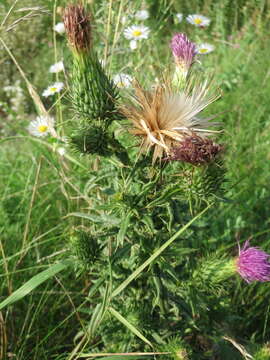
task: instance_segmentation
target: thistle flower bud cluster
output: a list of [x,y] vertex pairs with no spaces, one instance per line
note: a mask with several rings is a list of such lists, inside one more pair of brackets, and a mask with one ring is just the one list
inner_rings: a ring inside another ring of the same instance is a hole
[[72,49],[76,50],[78,53],[90,50],[92,44],[91,37],[91,32],[90,17],[88,13],[87,13],[82,5],[70,5],[65,8],[63,19],[65,28],[69,43]]

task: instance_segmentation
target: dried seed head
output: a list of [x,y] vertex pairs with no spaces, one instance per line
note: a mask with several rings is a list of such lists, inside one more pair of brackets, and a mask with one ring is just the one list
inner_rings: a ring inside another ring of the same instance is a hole
[[206,164],[212,161],[216,156],[222,149],[222,146],[214,143],[211,139],[203,138],[194,134],[194,135],[183,138],[185,139],[176,147],[172,149],[172,155],[167,160],[174,160],[187,162],[197,166],[200,165]]
[[71,47],[75,49],[78,53],[90,50],[91,46],[91,34],[90,15],[86,11],[82,4],[77,5],[70,5],[66,7],[64,11],[63,20],[68,38],[69,43]]

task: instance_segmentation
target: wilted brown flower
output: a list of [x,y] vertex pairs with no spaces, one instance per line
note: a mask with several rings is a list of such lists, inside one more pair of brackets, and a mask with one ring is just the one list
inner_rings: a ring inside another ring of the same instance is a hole
[[189,84],[184,91],[176,93],[166,84],[157,86],[153,91],[145,91],[138,83],[134,84],[135,88],[135,94],[132,100],[133,104],[129,106],[124,106],[121,110],[124,115],[133,122],[133,128],[129,131],[133,134],[141,137],[141,151],[147,151],[152,147],[154,148],[153,157],[153,164],[158,158],[161,159],[165,153],[169,157],[173,150],[187,135],[191,136],[200,134],[203,137],[212,133],[217,132],[206,128],[218,124],[210,122],[211,118],[200,118],[196,116],[208,105],[217,99],[219,95],[211,93],[207,81],[200,84]]
[[91,34],[90,15],[86,11],[82,4],[76,5],[71,4],[66,7],[64,11],[63,20],[70,45],[73,48],[78,52],[87,51],[91,48]]
[[222,146],[214,143],[211,139],[203,138],[197,135],[193,135],[184,138],[177,147],[173,148],[171,156],[166,159],[186,162],[190,163],[194,165],[201,165],[206,164],[212,161],[222,149]]

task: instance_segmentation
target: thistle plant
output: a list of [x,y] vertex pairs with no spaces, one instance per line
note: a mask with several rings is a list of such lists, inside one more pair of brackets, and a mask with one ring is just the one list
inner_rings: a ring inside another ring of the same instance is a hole
[[[219,298],[219,294],[226,294],[226,284],[231,284],[239,273],[246,281],[269,281],[268,255],[255,248],[244,247],[236,258],[228,254],[203,256],[191,245],[196,241],[199,231],[191,224],[199,215],[205,204],[215,207],[217,202],[223,195],[226,170],[223,164],[224,148],[216,138],[220,131],[214,117],[204,117],[201,112],[220,97],[220,93],[207,78],[197,77],[190,72],[195,60],[195,45],[183,34],[176,34],[171,41],[175,70],[165,79],[160,79],[157,84],[143,87],[138,80],[133,81],[128,91],[122,88],[121,96],[106,72],[95,50],[91,26],[91,17],[82,5],[69,5],[64,12],[64,20],[68,41],[73,57],[73,67],[70,79],[70,96],[76,119],[72,124],[70,139],[72,146],[82,154],[89,154],[92,161],[98,157],[101,165],[98,170],[89,171],[89,177],[95,181],[91,191],[91,207],[86,215],[81,213],[75,215],[90,220],[90,227],[75,226],[69,236],[73,257],[83,273],[92,279],[94,297],[89,296],[91,317],[87,330],[91,351],[122,352],[158,349],[166,359],[189,359],[191,343],[197,344],[201,328],[212,321],[207,310],[213,306],[215,313],[222,314],[224,307]],[[188,227],[190,232],[186,237],[178,241],[178,235]],[[120,120],[123,125],[121,136],[115,130]],[[107,160],[117,156],[121,163]],[[182,334],[193,334],[184,338]],[[229,309],[229,300],[225,303]]]

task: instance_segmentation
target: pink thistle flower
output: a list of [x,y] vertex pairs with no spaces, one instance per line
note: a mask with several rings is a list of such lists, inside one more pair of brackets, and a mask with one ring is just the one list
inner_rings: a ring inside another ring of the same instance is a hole
[[193,62],[194,57],[196,53],[196,48],[195,44],[190,41],[184,33],[178,33],[173,36],[170,46],[175,59],[176,64],[180,66],[186,70],[184,71],[188,71],[191,66]]
[[256,247],[249,247],[249,241],[247,240],[241,250],[239,246],[239,255],[236,260],[237,271],[243,279],[249,283],[253,281],[257,281],[262,282],[270,281],[270,263],[267,261],[270,255]]

